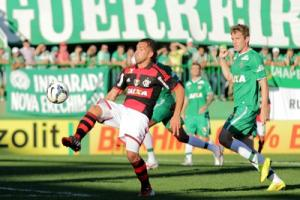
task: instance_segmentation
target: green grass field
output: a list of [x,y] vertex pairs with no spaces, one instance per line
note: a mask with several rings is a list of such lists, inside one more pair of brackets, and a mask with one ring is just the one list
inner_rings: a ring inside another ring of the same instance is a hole
[[[131,167],[124,156],[101,156],[24,156],[0,155],[0,199],[86,199],[138,199],[137,195],[140,185]],[[150,180],[157,195],[152,199],[162,199],[166,200],[183,199],[286,199],[299,199],[300,195],[300,159],[299,155],[271,155],[273,162],[273,167],[280,176],[285,180],[287,187],[285,191],[270,193],[265,191],[268,186],[269,182],[259,183],[259,175],[251,165],[236,155],[225,155],[225,164],[222,168],[212,166],[213,158],[209,155],[193,155],[194,166],[190,167],[186,167],[179,165],[183,160],[183,155],[158,156],[160,163],[159,169],[150,171]]]

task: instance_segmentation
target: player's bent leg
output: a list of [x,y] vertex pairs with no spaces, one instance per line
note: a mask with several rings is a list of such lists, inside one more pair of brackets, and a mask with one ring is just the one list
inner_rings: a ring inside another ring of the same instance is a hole
[[102,111],[100,107],[96,105],[93,105],[83,117],[80,121],[77,127],[76,132],[74,135],[75,136],[63,137],[62,140],[62,144],[67,147],[71,148],[75,152],[80,150],[81,148],[81,142],[80,142],[85,136],[94,126],[97,120],[101,115]]
[[[146,162],[147,170],[155,169],[158,168],[159,164],[155,156],[153,145],[153,142],[152,137],[149,131],[148,131],[145,136],[143,143],[147,151],[148,158]],[[157,122],[153,120],[150,120],[149,123],[149,128],[155,125]]]
[[158,163],[156,159],[153,147],[152,137],[149,131],[148,131],[145,136],[143,143],[147,151],[148,158],[146,162],[147,170],[151,169],[155,169],[158,168]]
[[64,137],[62,139],[62,144],[67,147],[69,147],[73,150],[78,152],[81,148],[81,146],[80,142],[85,136],[94,126],[96,122],[97,121],[101,123],[105,121],[106,120],[112,119],[111,107],[107,101],[103,99],[100,99],[97,103],[96,105],[92,105],[87,112],[80,121],[78,125],[75,133],[74,136]]
[[128,136],[125,136],[126,147],[127,157],[133,168],[141,184],[141,190],[139,194],[139,196],[145,197],[148,196],[153,196],[155,195],[154,191],[151,186],[149,180],[149,176],[148,176],[146,164],[143,159],[139,156],[138,151],[139,153],[140,144],[138,140],[132,137],[127,135]]
[[[188,143],[189,139],[190,136],[188,135],[187,134],[183,128],[184,127],[180,127],[179,132],[179,134],[174,136],[176,137],[176,139],[180,142],[184,143]],[[171,131],[173,130],[169,129],[170,132],[173,132]]]
[[233,136],[230,132],[223,128],[219,136],[219,140],[220,144],[221,144],[225,147],[229,149],[230,149],[232,142],[233,142],[233,138],[232,138]]

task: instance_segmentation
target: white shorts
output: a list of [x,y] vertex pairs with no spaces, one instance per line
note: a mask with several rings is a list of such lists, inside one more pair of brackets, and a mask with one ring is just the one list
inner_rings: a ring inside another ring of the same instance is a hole
[[256,120],[257,130],[257,134],[262,137],[265,135],[265,124],[261,123],[263,122],[257,121]]
[[148,125],[149,121],[148,117],[144,114],[140,112],[124,106],[125,105],[115,103],[115,102],[100,99],[97,104],[105,112],[104,114],[105,118],[99,119],[99,121],[103,121],[103,124],[111,126],[119,129],[119,138],[126,143],[126,150],[138,153],[140,146],[143,142],[145,136],[148,131]]

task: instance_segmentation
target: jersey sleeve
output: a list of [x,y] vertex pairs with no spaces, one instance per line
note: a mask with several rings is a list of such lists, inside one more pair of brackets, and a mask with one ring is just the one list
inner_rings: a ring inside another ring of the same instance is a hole
[[[172,76],[172,71],[166,70],[161,67],[157,66],[155,68],[157,69],[158,73],[158,74],[157,78],[161,85],[167,89],[170,90],[174,89],[179,83],[178,79],[176,77]],[[168,67],[166,66],[165,66],[163,67]]]
[[261,56],[258,54],[254,57],[255,59],[253,61],[253,66],[252,70],[256,77],[256,80],[260,80],[266,77],[266,74],[265,69],[263,64],[263,60]]
[[117,81],[115,85],[114,84],[114,88],[116,88],[120,90],[123,90],[127,87],[126,78],[125,79],[126,73],[124,68],[119,76]]

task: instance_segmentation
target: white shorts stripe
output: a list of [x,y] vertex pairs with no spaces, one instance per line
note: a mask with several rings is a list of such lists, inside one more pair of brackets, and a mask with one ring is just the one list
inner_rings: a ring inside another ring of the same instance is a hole
[[245,107],[245,109],[242,114],[231,122],[230,125],[225,129],[229,130],[229,128],[235,124],[237,122],[245,115],[247,114],[248,108],[249,107]]

